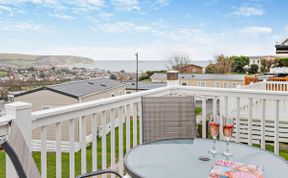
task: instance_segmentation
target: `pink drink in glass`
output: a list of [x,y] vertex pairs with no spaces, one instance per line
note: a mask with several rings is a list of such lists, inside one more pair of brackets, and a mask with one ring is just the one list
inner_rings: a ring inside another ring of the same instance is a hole
[[213,155],[215,155],[219,153],[216,149],[216,140],[219,133],[219,122],[216,122],[219,120],[215,119],[212,119],[209,123],[210,132],[213,140],[213,147],[209,150],[209,154],[210,153]]
[[226,148],[224,152],[221,154],[227,158],[225,159],[227,159],[232,156],[234,155],[230,152],[229,147],[229,143],[231,136],[232,138],[233,133],[234,123],[233,118],[229,117],[231,118],[225,118],[224,124],[223,127],[223,133],[225,137],[226,143]]
[[209,122],[210,130],[212,138],[213,137],[217,137],[219,133],[219,124],[216,122]]
[[225,124],[223,129],[224,135],[227,139],[230,139],[232,137],[233,131],[234,126],[231,124]]

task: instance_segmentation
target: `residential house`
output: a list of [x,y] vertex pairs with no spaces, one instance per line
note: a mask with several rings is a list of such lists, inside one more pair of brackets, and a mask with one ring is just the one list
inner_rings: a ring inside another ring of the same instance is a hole
[[272,61],[280,58],[287,58],[288,56],[287,54],[283,53],[281,54],[274,55],[262,56],[249,56],[249,68],[252,64],[256,64],[258,67],[258,72],[261,72],[262,65],[262,61],[264,60],[268,61]]
[[278,58],[276,57],[278,56],[269,55],[271,56],[249,56],[249,67],[254,64],[256,64],[258,67],[258,72],[261,72],[262,65],[262,61],[265,60],[272,61]]
[[[106,98],[112,97],[124,94],[125,92],[124,84],[114,80],[103,78],[101,79],[87,80],[83,80],[70,82],[54,85],[44,87],[17,94],[14,95],[14,101],[21,101],[25,102],[32,103],[32,111],[37,111],[42,110],[68,105],[85,102]],[[53,151],[55,144],[55,130],[56,126],[49,126],[47,129],[47,139],[51,141],[51,148]],[[62,140],[67,141],[69,140],[69,125],[68,121],[62,123]],[[81,119],[79,119],[79,122],[75,124],[75,139],[80,142],[81,124]],[[40,129],[34,129],[33,134],[34,144],[40,144],[39,140],[40,138]],[[91,132],[91,123],[91,118],[86,119],[87,128],[86,131],[88,136]],[[86,136],[88,143],[91,138]],[[77,145],[76,143],[76,149],[81,149]],[[37,146],[32,147],[37,150]],[[109,118],[109,116],[106,117]]]
[[[236,88],[237,86],[241,86],[243,85],[244,77],[246,75],[234,74],[179,74],[178,79],[178,81],[180,85],[189,86],[196,86],[209,87],[230,88]],[[153,83],[154,82],[167,82],[166,78],[167,78],[165,73],[155,73],[150,77]]]
[[188,65],[181,66],[177,65],[179,66],[175,66],[174,65],[173,70],[177,70],[180,73],[190,74],[195,73],[203,73],[204,69],[203,71],[204,68],[200,66],[192,64],[188,64]]
[[288,38],[284,39],[281,43],[275,45],[276,50],[276,54],[288,54]]

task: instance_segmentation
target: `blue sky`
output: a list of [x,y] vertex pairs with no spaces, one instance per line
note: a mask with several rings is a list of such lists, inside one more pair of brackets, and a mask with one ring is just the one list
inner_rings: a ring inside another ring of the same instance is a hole
[[139,51],[140,59],[145,60],[157,59],[164,60],[171,56],[185,54],[196,60],[207,60],[218,54],[233,55],[264,55],[275,54],[274,44],[288,36],[288,24],[287,13],[288,5],[287,0],[0,0],[0,52],[34,54],[53,54],[76,55],[90,57],[97,60],[114,59],[134,59],[134,52]]

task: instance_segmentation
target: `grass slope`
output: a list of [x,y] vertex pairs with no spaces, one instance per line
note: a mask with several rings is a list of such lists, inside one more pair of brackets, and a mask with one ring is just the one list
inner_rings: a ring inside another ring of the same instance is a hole
[[37,56],[35,55],[31,55],[17,54],[1,53],[0,56],[0,63],[15,65],[31,65],[35,63],[37,58]]

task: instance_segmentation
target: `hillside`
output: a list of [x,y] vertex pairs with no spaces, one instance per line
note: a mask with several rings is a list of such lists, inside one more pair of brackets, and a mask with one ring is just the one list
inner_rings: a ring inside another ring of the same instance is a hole
[[17,65],[17,66],[22,65],[32,66],[33,65],[62,65],[81,64],[93,64],[94,60],[89,58],[76,56],[54,55],[30,55],[18,54],[14,54],[0,53],[0,64],[4,64]]

